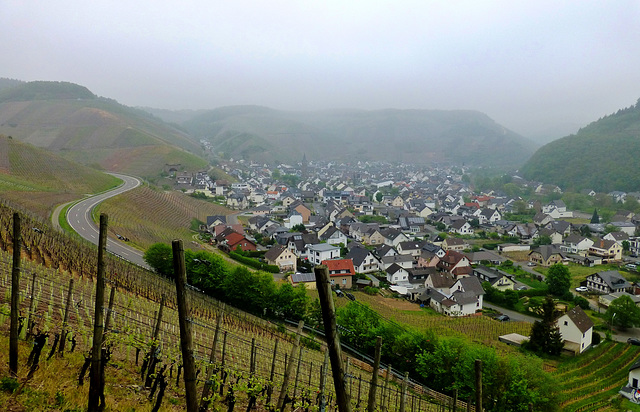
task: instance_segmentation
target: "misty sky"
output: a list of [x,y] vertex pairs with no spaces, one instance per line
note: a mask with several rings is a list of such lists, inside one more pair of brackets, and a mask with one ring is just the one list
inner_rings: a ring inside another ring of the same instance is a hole
[[213,108],[226,105],[255,104],[289,110],[310,110],[331,108],[470,109],[482,111],[500,123],[525,136],[575,131],[578,127],[635,103],[640,96],[640,1],[515,1],[343,0],[307,1],[303,0],[149,1],[64,1],[0,0],[0,76],[28,80],[60,80],[82,84],[98,95],[113,98],[126,105],[177,109]]

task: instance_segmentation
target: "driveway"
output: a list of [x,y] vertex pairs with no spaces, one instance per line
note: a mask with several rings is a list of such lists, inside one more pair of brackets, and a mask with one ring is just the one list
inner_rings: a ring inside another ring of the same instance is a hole
[[521,321],[530,323],[534,323],[538,318],[524,314],[511,310],[495,305],[483,301],[483,306],[489,308],[493,309],[504,314],[508,315],[512,321]]

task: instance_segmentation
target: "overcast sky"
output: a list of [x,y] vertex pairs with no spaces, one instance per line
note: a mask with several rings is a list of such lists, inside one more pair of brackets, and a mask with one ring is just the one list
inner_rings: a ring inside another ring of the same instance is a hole
[[329,0],[319,1],[299,0],[107,1],[97,0],[57,1],[0,0],[0,76],[28,80],[60,80],[81,84],[98,94],[128,105],[175,109],[195,109],[253,103],[286,110],[310,110],[332,108],[469,109],[481,111],[512,130],[530,137],[547,131],[572,130],[636,102],[640,95],[640,1],[531,1]]

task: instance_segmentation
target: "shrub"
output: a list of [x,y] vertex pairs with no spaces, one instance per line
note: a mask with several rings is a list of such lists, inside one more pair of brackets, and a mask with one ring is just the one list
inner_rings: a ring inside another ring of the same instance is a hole
[[583,297],[581,296],[575,296],[573,301],[574,301],[575,304],[584,310],[585,310],[590,308],[589,301]]
[[8,377],[3,377],[0,381],[0,390],[7,392],[12,393],[19,387],[19,383],[16,378]]
[[229,257],[248,266],[252,267],[256,269],[261,270],[272,273],[279,273],[279,267],[276,265],[269,265],[265,263],[260,262],[254,259],[243,256],[235,252],[230,252]]
[[601,342],[602,338],[600,334],[598,332],[594,331],[592,333],[592,345],[597,345]]
[[375,295],[379,293],[379,289],[375,287],[367,286],[364,288],[364,292],[369,295]]

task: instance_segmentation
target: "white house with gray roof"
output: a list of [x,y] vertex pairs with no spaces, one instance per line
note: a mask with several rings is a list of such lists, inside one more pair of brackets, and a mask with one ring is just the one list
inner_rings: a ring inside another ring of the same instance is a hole
[[608,294],[616,292],[627,292],[631,289],[631,285],[617,270],[609,270],[611,271],[596,272],[586,277],[586,286],[593,291],[605,294]]

